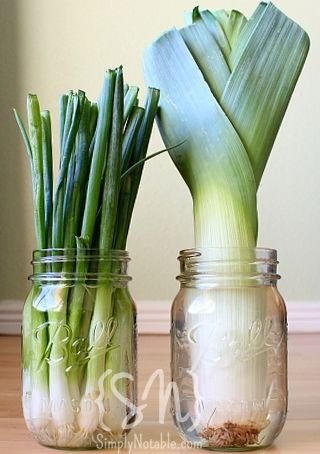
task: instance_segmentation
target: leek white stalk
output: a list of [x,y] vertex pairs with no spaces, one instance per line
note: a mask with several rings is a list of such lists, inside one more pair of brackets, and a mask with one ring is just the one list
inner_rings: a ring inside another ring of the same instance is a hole
[[[186,143],[169,153],[191,192],[194,210],[195,244],[197,248],[233,248],[224,260],[237,260],[241,262],[243,249],[252,250],[253,257],[258,231],[256,196],[266,163],[309,49],[309,39],[305,32],[271,3],[261,3],[249,20],[237,11],[201,11],[197,8],[187,16],[188,25],[180,30],[174,29],[164,33],[146,49],[144,59],[145,76],[147,83],[159,88],[161,93],[158,121],[160,131],[167,147],[186,138]],[[265,355],[245,361],[237,360],[227,369],[197,360],[205,349],[206,358],[217,358],[222,336],[232,333],[242,347],[255,320],[265,320],[265,305],[257,290],[248,291],[240,289],[214,293],[216,303],[210,315],[205,303],[194,302],[192,293],[186,322],[189,334],[205,320],[205,324],[197,330],[196,342],[190,342],[193,361],[198,380],[193,381],[199,403],[211,401],[201,414],[199,431],[211,424],[223,425],[229,419],[239,426],[251,421],[256,411],[250,403],[264,400],[264,372],[267,359]],[[247,409],[235,406],[233,415],[228,414],[228,400],[247,403]],[[263,408],[260,415],[255,415],[258,431],[264,429],[258,423],[264,419]],[[217,413],[212,389],[222,402]],[[220,326],[220,332],[212,332],[209,326]],[[221,354],[230,355],[227,346]],[[211,255],[210,260],[220,259]]]

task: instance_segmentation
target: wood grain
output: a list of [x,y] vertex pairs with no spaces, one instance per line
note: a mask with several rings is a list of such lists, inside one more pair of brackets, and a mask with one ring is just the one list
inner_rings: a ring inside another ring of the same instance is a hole
[[[289,411],[287,423],[282,433],[271,448],[258,452],[269,454],[320,454],[320,335],[304,335],[291,335],[289,341]],[[22,454],[29,453],[36,454],[55,453],[58,451],[39,446],[32,438],[25,427],[22,415],[20,401],[20,337],[0,337],[0,454]],[[109,452],[146,453],[156,451],[166,454],[178,452],[199,452],[199,450],[182,448],[181,441],[172,424],[168,408],[167,407],[163,424],[158,424],[159,400],[159,381],[156,380],[146,400],[139,403],[148,405],[143,411],[145,420],[129,435],[129,441],[136,441],[136,447],[132,449],[129,445],[121,450],[109,450]],[[150,375],[157,369],[163,369],[165,373],[165,382],[169,382],[169,336],[142,336],[139,340],[139,390],[140,396]],[[157,447],[156,442],[170,440],[171,446]],[[143,441],[148,447],[139,446]]]

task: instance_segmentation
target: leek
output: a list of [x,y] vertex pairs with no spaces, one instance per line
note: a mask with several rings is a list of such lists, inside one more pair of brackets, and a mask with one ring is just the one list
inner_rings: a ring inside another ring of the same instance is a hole
[[[209,255],[207,259],[219,259],[217,248],[229,248],[229,255],[224,260],[241,260],[243,250],[255,250],[258,234],[257,193],[267,161],[308,52],[309,38],[303,29],[270,3],[261,3],[248,21],[239,11],[202,11],[197,7],[187,17],[187,25],[180,30],[172,29],[164,33],[146,49],[144,57],[145,76],[147,83],[160,89],[161,94],[158,125],[167,148],[187,137],[187,142],[170,152],[173,161],[190,190],[193,200],[195,239],[195,246]],[[216,429],[231,420],[234,429],[246,428],[252,420],[256,421],[255,434],[263,430],[265,414],[255,415],[254,403],[263,399],[265,365],[267,360],[265,355],[249,361],[235,364],[228,373],[198,360],[205,348],[207,357],[215,358],[221,337],[225,333],[236,333],[241,346],[254,320],[265,320],[264,304],[252,304],[260,298],[258,290],[250,292],[240,289],[215,294],[216,304],[209,313],[205,304],[190,304],[186,322],[188,333],[204,318],[207,322],[190,348],[193,359],[194,392],[201,408],[199,424],[195,429],[205,437],[214,421]],[[247,402],[247,410],[235,405],[232,415],[228,411],[228,400],[234,402]],[[210,328],[213,322],[222,329],[212,334]],[[209,440],[209,446],[217,448],[225,446]],[[232,434],[227,447],[234,447]]]
[[[82,91],[75,93],[71,91],[61,96],[59,105],[60,127],[60,161],[56,185],[53,189],[52,138],[50,112],[41,110],[37,95],[28,95],[27,101],[28,125],[27,129],[18,113],[14,111],[30,163],[32,179],[36,247],[39,252],[35,252],[35,273],[53,272],[64,275],[72,273],[81,276],[94,271],[98,276],[113,273],[111,262],[101,261],[97,270],[87,268],[86,251],[91,248],[100,249],[104,255],[114,249],[125,249],[134,205],[146,156],[159,98],[158,89],[148,89],[144,108],[138,106],[138,88],[124,85],[122,67],[106,72],[98,103],[91,102]],[[124,402],[129,398],[126,387],[122,386],[123,402],[116,402],[109,386],[119,372],[127,371],[132,359],[134,315],[125,292],[116,290],[110,280],[98,279],[95,289],[87,283],[85,276],[71,283],[52,284],[35,281],[25,304],[23,320],[23,409],[27,425],[41,443],[59,447],[93,446],[96,434],[109,427],[110,440],[121,439],[127,423],[127,408]],[[64,249],[75,255],[65,262],[53,261],[49,264],[42,264],[39,258],[45,249],[51,249],[53,258]],[[99,393],[99,381],[107,370],[111,371],[104,384],[104,411],[95,403]],[[104,326],[110,324],[109,337],[95,338],[98,324]],[[75,345],[85,338],[87,354],[83,352],[79,363]],[[106,422],[102,415],[107,411]]]

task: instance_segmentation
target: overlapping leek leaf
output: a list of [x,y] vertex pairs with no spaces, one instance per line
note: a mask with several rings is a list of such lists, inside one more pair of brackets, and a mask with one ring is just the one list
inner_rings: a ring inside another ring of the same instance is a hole
[[159,88],[161,93],[158,123],[167,148],[187,136],[187,143],[169,153],[193,195],[196,246],[254,246],[256,242],[257,228],[256,193],[268,158],[308,52],[309,42],[307,34],[296,24],[271,3],[261,3],[248,21],[237,11],[221,11],[215,12],[194,10],[193,14],[188,16],[192,23],[179,31],[175,29],[167,31],[148,47],[145,53],[144,64],[147,83]]

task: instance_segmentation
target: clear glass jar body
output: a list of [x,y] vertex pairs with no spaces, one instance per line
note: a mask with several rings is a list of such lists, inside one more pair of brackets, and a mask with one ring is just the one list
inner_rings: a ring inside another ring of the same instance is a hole
[[22,400],[24,417],[28,428],[40,444],[57,448],[95,448],[113,446],[122,441],[135,419],[136,411],[136,309],[127,287],[130,278],[127,274],[128,254],[123,251],[113,251],[108,254],[98,250],[52,250],[34,251],[33,258],[32,288],[26,300],[23,313],[22,346]]
[[180,254],[181,273],[179,277],[181,288],[173,303],[171,336],[172,402],[171,408],[175,425],[183,438],[198,447],[221,451],[248,451],[269,446],[279,434],[285,422],[287,409],[287,321],[285,304],[277,288],[277,251],[261,249],[204,249],[184,251]]

